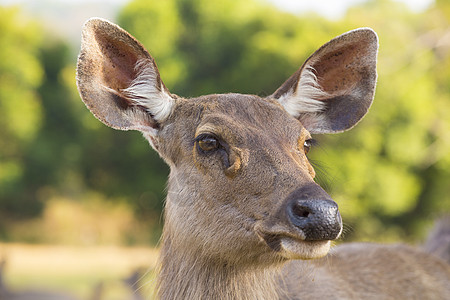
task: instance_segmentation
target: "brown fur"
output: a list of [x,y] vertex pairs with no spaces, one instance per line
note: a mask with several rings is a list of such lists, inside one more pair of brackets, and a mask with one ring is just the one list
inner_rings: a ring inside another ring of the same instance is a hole
[[[83,30],[82,48],[79,59],[77,81],[81,97],[93,114],[108,126],[124,130],[140,130],[171,168],[166,204],[157,293],[162,299],[443,299],[450,294],[450,268],[444,261],[404,246],[384,246],[368,244],[351,244],[337,247],[325,258],[331,244],[328,239],[308,238],[305,229],[295,223],[288,209],[292,199],[332,200],[314,181],[315,173],[306,156],[304,145],[311,133],[339,132],[353,127],[366,113],[372,102],[376,78],[376,56],[378,45],[376,34],[370,29],[354,30],[334,39],[323,46],[271,96],[263,98],[253,95],[231,94],[209,95],[191,99],[186,99],[170,94],[162,83],[155,62],[142,46],[122,29],[104,20],[92,19],[87,22]],[[202,151],[198,142],[205,136],[210,137],[221,145],[212,151]],[[337,212],[333,226],[343,226]],[[144,83],[137,74],[151,74]],[[327,229],[328,223],[319,224]],[[154,106],[162,112],[152,111]],[[128,93],[131,84],[134,92]],[[305,261],[294,259],[317,259]]]

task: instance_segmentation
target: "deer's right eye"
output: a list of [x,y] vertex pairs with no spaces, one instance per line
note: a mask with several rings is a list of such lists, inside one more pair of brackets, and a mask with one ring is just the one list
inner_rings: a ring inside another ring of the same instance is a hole
[[200,149],[205,152],[208,152],[213,151],[219,148],[220,144],[217,138],[211,135],[201,135],[196,139],[199,149]]

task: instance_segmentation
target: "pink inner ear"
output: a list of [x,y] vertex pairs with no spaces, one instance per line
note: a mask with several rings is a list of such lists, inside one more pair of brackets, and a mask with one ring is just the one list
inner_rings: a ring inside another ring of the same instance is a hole
[[117,92],[128,87],[137,74],[135,68],[138,57],[130,46],[129,46],[122,40],[116,36],[113,36],[105,34],[101,31],[97,31],[95,37],[98,43],[103,59],[101,59],[102,68],[99,70],[101,73],[101,77],[104,82],[105,86],[117,91]]
[[105,124],[113,128],[123,130],[136,130],[147,131],[158,126],[155,121],[145,108],[135,105],[124,95],[123,90],[129,87],[138,74],[136,62],[140,60],[149,60],[154,64],[153,60],[150,55],[141,44],[125,31],[117,26],[101,19],[92,19],[85,24],[82,37],[82,45],[77,67],[77,83],[80,94],[83,100],[92,113]]
[[324,53],[324,55],[316,58],[310,64],[316,72],[319,84],[323,90],[331,95],[335,96],[347,94],[356,87],[363,77],[361,71],[365,69],[368,63],[365,58],[368,56],[368,47],[362,42],[360,43],[356,43],[348,44],[338,48],[333,51]]

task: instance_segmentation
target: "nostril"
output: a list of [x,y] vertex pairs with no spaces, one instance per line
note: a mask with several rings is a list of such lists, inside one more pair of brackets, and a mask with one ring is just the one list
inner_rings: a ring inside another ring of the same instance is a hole
[[311,213],[311,208],[308,207],[297,202],[293,204],[292,211],[292,212],[294,216],[303,218],[307,218]]

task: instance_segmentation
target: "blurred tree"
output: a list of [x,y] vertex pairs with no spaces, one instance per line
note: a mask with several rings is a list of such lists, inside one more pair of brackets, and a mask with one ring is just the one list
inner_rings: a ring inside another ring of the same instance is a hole
[[228,0],[217,2],[201,0],[170,0],[162,2],[136,0],[125,7],[118,19],[120,24],[141,41],[156,59],[164,81],[171,91],[187,97],[210,93],[216,93],[237,91],[243,93],[270,94],[288,77],[293,73],[314,49],[317,40],[326,40],[332,24],[314,16],[302,18],[275,10],[272,6],[254,0],[238,1]]
[[[164,186],[167,175],[167,167],[158,159],[156,154],[148,151],[148,147],[139,134],[119,134],[99,124],[84,107],[74,87],[75,67],[73,63],[74,57],[66,42],[54,38],[44,33],[37,23],[22,15],[17,8],[0,7],[0,46],[0,150],[0,236],[6,239],[13,239],[8,228],[14,222],[37,217],[41,214],[47,201],[58,195],[63,195],[69,199],[81,201],[86,193],[92,190],[100,192],[110,201],[120,201],[131,202],[138,216],[145,217],[160,213]],[[119,144],[123,152],[111,152]],[[149,162],[141,165],[134,163],[140,160]],[[155,223],[160,219],[156,216]]]
[[24,150],[29,147],[39,131],[42,123],[42,107],[35,89],[41,84],[43,77],[43,71],[42,66],[38,58],[39,48],[42,44],[42,35],[37,24],[30,21],[20,15],[18,9],[0,7],[0,67],[0,160],[0,220],[4,220],[12,214],[16,217],[33,215],[40,210],[41,204],[35,201],[29,201],[30,194],[25,180],[26,166],[26,155]]

